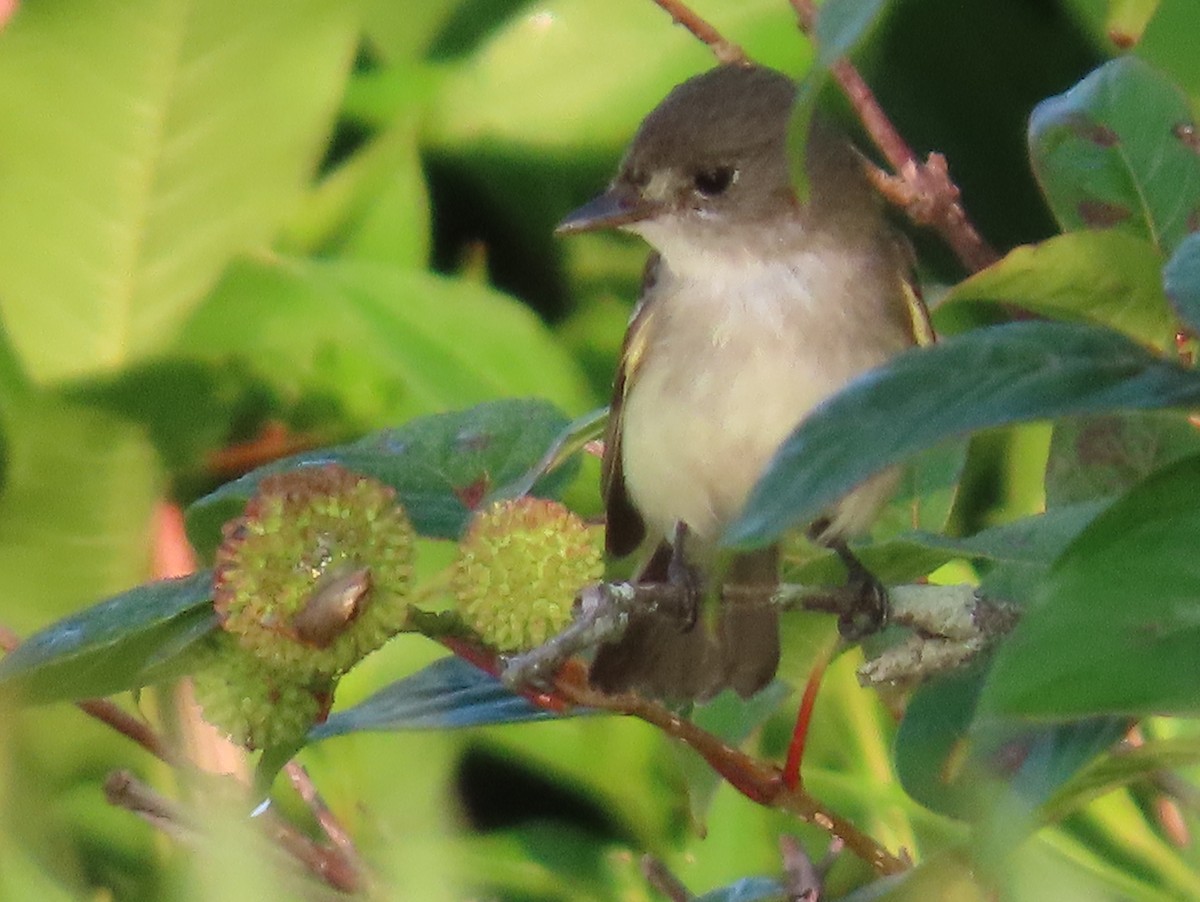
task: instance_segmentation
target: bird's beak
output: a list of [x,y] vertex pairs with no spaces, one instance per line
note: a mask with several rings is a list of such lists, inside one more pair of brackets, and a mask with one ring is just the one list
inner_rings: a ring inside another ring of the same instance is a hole
[[556,227],[555,235],[571,235],[584,232],[618,228],[648,219],[660,212],[661,205],[645,199],[637,191],[626,186],[614,185],[605,192],[567,215]]

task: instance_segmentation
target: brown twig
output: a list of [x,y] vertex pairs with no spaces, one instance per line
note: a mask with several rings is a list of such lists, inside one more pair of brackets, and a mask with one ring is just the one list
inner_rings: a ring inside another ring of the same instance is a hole
[[[268,836],[312,874],[333,888],[346,893],[356,893],[364,890],[365,884],[361,871],[336,848],[322,846],[268,811],[257,820]],[[104,784],[105,795],[110,804],[129,810],[179,842],[193,843],[197,836],[196,819],[182,806],[158,793],[129,772],[121,770],[110,774]]]
[[[346,892],[360,892],[366,885],[365,871],[349,837],[321,801],[314,787],[309,790],[301,787],[290,770],[289,775],[301,796],[309,805],[331,844],[328,848],[314,841],[268,810],[260,820],[269,836],[317,877],[336,889]],[[192,826],[182,816],[183,809],[139,781],[127,771],[117,771],[106,780],[105,793],[110,803],[134,812],[148,822],[177,839],[187,839]],[[183,770],[190,770],[189,764],[181,760],[149,724],[135,717],[107,699],[91,699],[78,702],[77,706],[85,713],[119,732],[164,762]],[[10,653],[21,644],[20,638],[12,631],[0,624],[0,648]],[[221,779],[205,773],[203,779]]]
[[357,849],[351,836],[324,801],[306,769],[296,761],[291,761],[285,768],[286,775],[295,790],[313,814],[319,826],[334,848],[338,849],[344,858],[358,870],[363,870]]
[[656,4],[670,15],[675,23],[683,26],[702,42],[708,45],[720,63],[727,64],[749,65],[750,60],[740,46],[724,38],[718,30],[692,10],[681,0],[653,0]]
[[557,694],[577,705],[637,717],[687,745],[703,757],[713,770],[749,799],[765,806],[778,808],[822,829],[844,842],[846,847],[869,864],[880,874],[899,873],[907,868],[906,863],[799,787],[788,789],[778,768],[753,758],[659,704],[632,693],[609,695],[593,689],[587,684],[586,671],[581,663],[571,660],[560,672],[554,683]]
[[[933,228],[955,253],[968,271],[975,272],[994,263],[999,257],[983,238],[968,217],[961,203],[959,189],[950,177],[944,156],[932,152],[923,164],[889,119],[871,90],[853,64],[843,58],[833,62],[829,68],[875,144],[895,173],[890,175],[871,165],[867,169],[876,188],[890,201],[903,209],[914,223]],[[791,0],[801,30],[811,38],[815,31],[817,12],[813,0]]]
[[666,897],[671,902],[691,902],[695,897],[663,861],[651,855],[644,855],[640,862],[641,871],[650,886]]

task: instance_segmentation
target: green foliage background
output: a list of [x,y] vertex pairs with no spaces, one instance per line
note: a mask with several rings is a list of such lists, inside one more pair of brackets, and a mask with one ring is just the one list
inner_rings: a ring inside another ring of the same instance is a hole
[[[164,497],[189,501],[218,482],[207,456],[277,420],[315,444],[331,444],[423,415],[500,398],[541,396],[573,416],[602,405],[645,251],[618,235],[553,240],[552,224],[603,185],[639,120],[675,84],[713,64],[708,51],[646,0],[302,0],[288,4],[223,0],[25,0],[0,36],[0,621],[22,635],[149,577],[153,512]],[[657,853],[697,892],[779,870],[776,835],[792,829],[817,853],[824,836],[738,797],[642,723],[607,717],[461,730],[339,736],[305,751],[302,759],[395,898],[650,899],[629,850]],[[1157,274],[1189,226],[1185,216],[1098,233],[1064,214],[1078,198],[1039,189],[1027,159],[1027,119],[1035,103],[1066,90],[1117,52],[1111,34],[1141,35],[1135,53],[1181,87],[1184,111],[1200,97],[1200,13],[1190,0],[1017,0],[1007,3],[896,2],[859,51],[864,72],[912,144],[946,152],[970,211],[1000,250],[1039,241],[965,283],[942,248],[920,235],[928,293],[946,297],[936,322],[948,334],[995,319],[1000,299],[1052,316],[1100,323],[1167,350],[1174,324]],[[166,769],[69,706],[4,710],[0,723],[0,898],[253,898],[278,894],[261,848],[239,814],[213,811],[222,843],[183,856],[100,795],[102,775],[122,766],[169,785]],[[1102,793],[1198,757],[1191,722],[1161,720],[1146,729],[1173,744],[1137,763],[1110,757],[1062,791],[1061,780],[986,807],[991,826],[970,835],[1012,898],[1198,898],[1200,860],[1163,834],[1147,786]],[[1115,496],[1158,467],[1197,449],[1179,418],[1145,413],[1116,457],[1081,471],[1074,457],[1087,423],[991,430],[930,463],[917,525],[966,535],[1062,504],[1023,557],[1012,531],[974,540],[991,555],[993,580],[1018,596],[1097,511],[1076,506]],[[968,834],[960,815],[984,804],[961,784],[920,783],[955,750],[922,745],[912,715],[901,738],[886,703],[857,687],[850,656],[835,663],[820,699],[805,774],[810,790],[890,848],[909,848],[926,863],[903,897],[977,898],[964,876]],[[1091,598],[1117,634],[1145,623],[1125,623],[1123,523],[1137,521],[1138,576],[1154,580],[1195,553],[1176,528],[1153,529],[1155,510],[1194,520],[1197,479],[1186,463],[1164,471],[1096,523],[1043,589]],[[1044,618],[1025,633],[979,703],[1001,713],[1107,715],[1164,710],[1195,716],[1200,684],[1195,666],[1178,671],[1176,695],[1089,707],[1044,657],[1073,627]],[[800,76],[814,59],[785,0],[706,0],[692,4],[759,61]],[[871,562],[901,580],[952,560],[946,579],[969,575],[970,548],[904,538],[885,522]],[[338,696],[347,705],[439,655],[433,643],[404,636],[354,670]],[[972,716],[980,688],[967,676],[917,697],[935,744]],[[1111,723],[1088,735],[1054,735],[1053,762],[1081,762],[1113,739]],[[823,628],[795,616],[788,678],[799,680]],[[760,753],[781,757],[789,727],[785,706],[753,739]],[[1108,675],[1116,692],[1144,677],[1138,666],[1098,673],[1080,664],[1089,686]],[[595,513],[594,466],[568,492],[575,508]],[[1187,159],[1157,195],[1193,196]],[[833,885],[851,887],[867,873],[844,859]],[[1177,267],[1184,300],[1200,281],[1183,261]],[[422,549],[431,571],[446,548],[430,540]]]

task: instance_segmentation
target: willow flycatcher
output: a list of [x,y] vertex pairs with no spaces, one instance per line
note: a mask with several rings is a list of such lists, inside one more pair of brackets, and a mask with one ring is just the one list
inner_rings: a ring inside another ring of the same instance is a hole
[[[701,617],[634,616],[619,641],[600,646],[590,672],[593,684],[608,691],[633,690],[674,701],[708,697],[728,685],[746,697],[771,682],[779,660],[778,611],[769,601],[778,580],[779,547],[722,556],[715,545],[780,445],[811,410],[853,379],[914,344],[914,327],[906,292],[911,260],[902,239],[892,231],[865,175],[863,160],[841,134],[819,119],[812,122],[805,154],[810,193],[802,202],[793,187],[786,141],[797,84],[779,72],[757,66],[723,65],[680,85],[643,121],[608,191],[564,219],[559,234],[617,227],[638,234],[653,248],[616,374],[603,463],[608,552],[619,557],[643,548],[649,556],[640,580],[696,581],[721,600],[715,627]],[[820,540],[834,544],[866,530],[895,488],[894,474],[883,474],[855,489],[813,530]]]

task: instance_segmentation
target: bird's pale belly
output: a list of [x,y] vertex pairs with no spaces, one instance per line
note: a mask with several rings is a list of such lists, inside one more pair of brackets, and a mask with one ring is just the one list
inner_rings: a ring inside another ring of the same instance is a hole
[[700,539],[713,541],[740,511],[748,495],[779,446],[807,412],[847,380],[816,369],[791,342],[767,340],[748,345],[706,346],[702,355],[683,354],[651,355],[626,399],[622,443],[624,474],[630,497],[654,531],[669,535],[680,520]]

